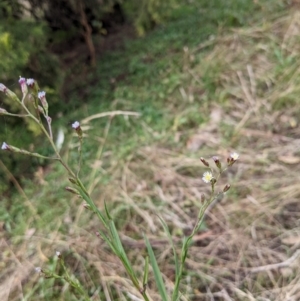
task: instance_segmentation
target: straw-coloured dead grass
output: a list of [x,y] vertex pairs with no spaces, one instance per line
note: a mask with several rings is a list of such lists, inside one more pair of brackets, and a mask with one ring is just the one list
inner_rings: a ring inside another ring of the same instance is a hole
[[[300,196],[299,174],[300,152],[299,112],[298,108],[300,87],[300,11],[295,9],[284,16],[273,18],[255,27],[238,29],[222,34],[213,41],[214,47],[198,64],[185,70],[188,78],[183,89],[193,94],[195,85],[204,89],[202,79],[209,68],[219,69],[214,80],[217,90],[211,106],[204,106],[202,113],[210,115],[210,121],[204,126],[184,132],[174,131],[171,135],[185,147],[172,148],[157,144],[139,148],[122,164],[116,162],[111,171],[113,181],[93,192],[97,203],[101,208],[106,200],[121,232],[122,239],[138,272],[142,275],[144,250],[143,233],[147,235],[155,249],[169,292],[173,289],[174,271],[171,249],[159,221],[158,215],[164,219],[169,226],[179,251],[182,235],[189,233],[194,225],[202,197],[208,192],[209,187],[202,182],[201,176],[205,169],[199,159],[198,154],[209,159],[213,155],[218,155],[224,161],[232,149],[240,153],[240,160],[224,174],[218,187],[222,189],[227,182],[233,184],[230,192],[207,211],[204,229],[196,236],[187,261],[187,274],[182,286],[183,300],[300,300],[299,244]],[[0,300],[17,300],[22,293],[22,287],[32,275],[33,266],[53,255],[43,253],[52,244],[65,251],[67,262],[82,279],[87,286],[92,288],[100,284],[107,300],[111,300],[109,292],[113,292],[116,299],[140,300],[139,294],[132,286],[119,262],[110,254],[102,241],[96,236],[97,224],[93,218],[83,229],[80,221],[81,211],[69,226],[70,230],[68,237],[62,237],[59,231],[42,237],[34,232],[23,238],[18,250],[8,244],[3,237],[1,244],[3,273],[0,288]],[[153,278],[149,278],[148,291],[153,300],[159,300]],[[200,47],[189,52],[191,60],[200,53]]]

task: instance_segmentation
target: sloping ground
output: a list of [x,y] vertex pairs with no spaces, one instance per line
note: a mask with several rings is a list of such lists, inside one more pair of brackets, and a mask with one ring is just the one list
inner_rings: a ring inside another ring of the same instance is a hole
[[[195,49],[185,49],[179,90],[182,96],[182,103],[174,105],[174,125],[169,133],[151,133],[160,137],[154,145],[139,147],[122,161],[115,160],[106,172],[112,175],[111,181],[94,190],[94,196],[100,208],[106,201],[118,226],[122,231],[122,237],[137,270],[142,272],[145,250],[142,237],[145,232],[155,248],[159,264],[163,271],[165,283],[171,292],[174,282],[174,269],[171,252],[157,214],[168,223],[180,251],[180,237],[192,230],[201,200],[201,195],[208,192],[208,187],[200,180],[205,168],[199,160],[200,155],[207,158],[217,154],[224,162],[230,151],[234,150],[240,153],[240,159],[222,178],[219,184],[221,190],[226,183],[231,183],[232,187],[228,194],[207,212],[205,225],[190,249],[185,280],[182,287],[183,300],[300,300],[299,246],[300,242],[300,187],[299,183],[300,143],[299,116],[300,68],[300,11],[295,8],[283,16],[272,17],[267,21],[254,27],[237,29],[221,34]],[[38,279],[33,283],[33,265],[39,266],[50,258],[46,265],[55,267],[54,251],[60,249],[68,264],[97,300],[99,282],[106,300],[126,300],[140,300],[139,294],[131,285],[120,265],[109,253],[103,242],[96,236],[97,222],[80,209],[70,208],[65,215],[64,221],[57,225],[57,230],[45,236],[28,229],[26,237],[19,238],[21,242],[18,250],[9,251],[9,247],[2,239],[2,266],[0,300],[19,300],[23,293],[29,300],[41,300],[35,292],[51,292],[53,300],[76,300],[65,292],[67,287],[57,281]],[[199,127],[181,128],[183,118],[194,108],[192,103],[204,100],[199,114],[207,115],[208,122]],[[159,300],[153,278],[149,278],[148,291],[153,300]],[[212,50],[204,55],[200,49],[213,46]],[[96,188],[99,179],[93,178],[92,186]],[[66,227],[66,237],[59,231],[61,227]],[[207,80],[211,81],[211,92],[207,91]],[[80,204],[79,200],[73,200],[74,204]]]

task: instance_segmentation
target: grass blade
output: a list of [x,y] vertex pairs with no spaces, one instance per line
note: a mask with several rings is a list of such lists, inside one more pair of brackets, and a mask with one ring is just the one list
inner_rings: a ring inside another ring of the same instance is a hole
[[160,270],[159,269],[154,253],[151,245],[147,237],[145,236],[144,235],[145,242],[150,260],[151,265],[153,270],[155,279],[160,295],[161,296],[163,301],[168,301],[167,294],[165,287]]
[[178,275],[179,271],[179,263],[178,256],[176,252],[175,246],[170,232],[168,226],[162,218],[158,216],[161,222],[165,232],[167,234],[169,242],[173,250],[174,257],[175,269],[176,275]]
[[145,259],[144,275],[143,278],[143,287],[145,288],[148,282],[149,266],[149,258],[148,255]]

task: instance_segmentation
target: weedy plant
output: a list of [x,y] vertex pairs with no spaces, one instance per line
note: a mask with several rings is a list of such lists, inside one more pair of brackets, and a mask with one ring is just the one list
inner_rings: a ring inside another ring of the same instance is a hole
[[[232,153],[227,159],[227,163],[223,166],[217,156],[212,157],[216,170],[210,166],[209,162],[205,158],[200,158],[201,161],[208,170],[203,175],[203,181],[211,186],[211,190],[210,194],[207,198],[203,198],[200,203],[200,208],[194,228],[187,237],[183,237],[181,251],[179,251],[172,238],[171,232],[164,220],[160,219],[163,228],[167,236],[173,251],[175,271],[175,280],[173,291],[169,292],[164,283],[161,271],[159,267],[151,245],[147,237],[144,237],[146,247],[148,255],[145,257],[143,278],[139,279],[132,265],[129,260],[114,222],[106,206],[101,210],[96,206],[79,176],[81,167],[82,155],[83,132],[79,122],[75,121],[72,126],[77,135],[79,142],[77,167],[74,169],[62,158],[53,138],[51,122],[52,120],[48,113],[49,109],[45,91],[40,91],[37,81],[33,79],[20,78],[19,83],[21,87],[22,95],[22,100],[4,85],[0,83],[0,91],[7,95],[11,101],[18,103],[23,113],[21,114],[13,114],[0,107],[0,115],[32,119],[39,127],[53,148],[53,156],[44,156],[40,154],[21,149],[3,142],[2,146],[2,150],[8,151],[41,158],[58,161],[64,167],[68,174],[69,180],[72,186],[66,188],[70,193],[74,194],[83,199],[85,208],[91,210],[98,218],[102,228],[98,232],[100,237],[106,242],[113,254],[119,258],[134,286],[140,293],[143,299],[147,301],[152,299],[147,292],[147,286],[150,262],[159,294],[163,301],[171,300],[174,301],[180,300],[182,294],[180,290],[180,285],[183,275],[186,260],[189,248],[193,242],[193,237],[199,230],[204,219],[206,211],[212,204],[218,200],[230,189],[229,183],[220,191],[216,191],[216,185],[222,173],[236,162],[240,156],[236,153]],[[78,297],[83,300],[90,300],[90,296],[78,279],[68,271],[60,252],[56,252],[61,269],[59,274],[45,268],[37,267],[36,271],[45,277],[59,279],[68,282],[70,286],[74,288]]]

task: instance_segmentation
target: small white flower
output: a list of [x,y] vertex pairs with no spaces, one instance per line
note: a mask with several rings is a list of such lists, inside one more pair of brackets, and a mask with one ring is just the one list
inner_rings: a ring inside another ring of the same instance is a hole
[[211,172],[205,172],[203,175],[202,180],[206,183],[210,183],[213,178],[213,176]]
[[235,152],[234,152],[230,154],[230,156],[234,161],[238,160],[239,156],[239,154]]
[[33,86],[35,81],[34,79],[30,78],[29,79],[28,78],[26,82],[28,86]]
[[57,251],[56,250],[56,255],[58,258],[61,254],[61,252]]
[[72,124],[72,128],[76,130],[80,127],[80,123],[77,121],[76,121]]
[[35,270],[37,273],[41,273],[42,269],[41,267],[36,267]]
[[3,142],[1,149],[4,150],[8,150],[9,148],[8,144],[5,142]]
[[40,91],[42,92],[38,92],[38,97],[40,100],[45,98],[46,92],[44,91]]

